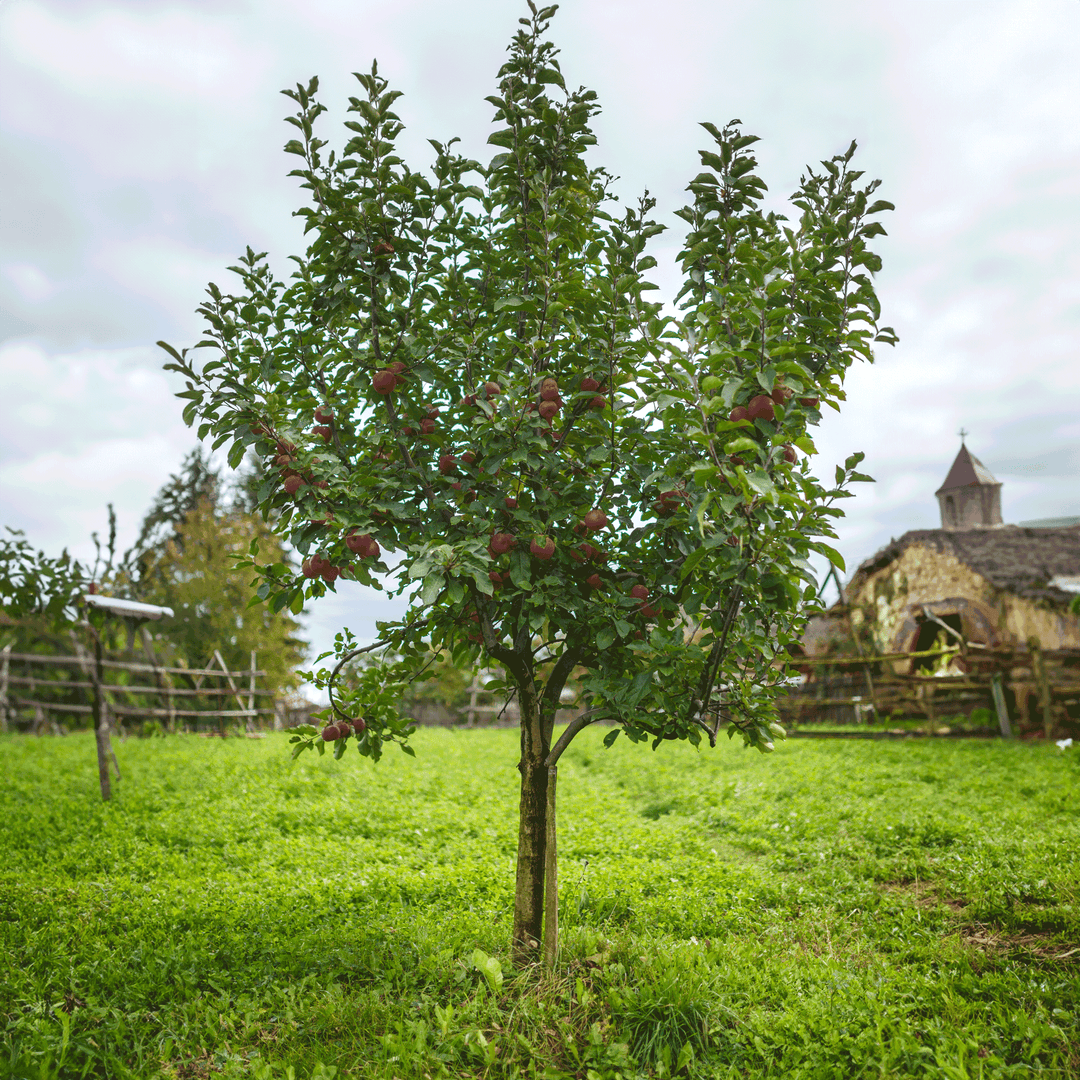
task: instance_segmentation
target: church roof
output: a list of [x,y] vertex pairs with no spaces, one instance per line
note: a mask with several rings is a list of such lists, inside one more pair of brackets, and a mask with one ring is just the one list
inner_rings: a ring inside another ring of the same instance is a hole
[[1055,607],[1067,605],[1075,594],[1067,587],[1072,578],[1080,576],[1080,525],[1060,527],[1029,528],[1008,525],[990,529],[975,529],[959,531],[939,529],[910,531],[861,564],[845,590],[847,599],[855,597],[869,576],[893,563],[907,548],[918,544],[955,557],[997,588],[1034,601],[1040,601]]
[[979,460],[962,444],[961,448],[956,457],[942,486],[935,494],[971,485],[995,486],[999,483]]

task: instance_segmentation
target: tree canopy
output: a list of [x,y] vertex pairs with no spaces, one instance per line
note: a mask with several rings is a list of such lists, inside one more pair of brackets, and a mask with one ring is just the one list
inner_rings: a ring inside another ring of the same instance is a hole
[[[789,217],[762,208],[766,189],[740,121],[702,125],[711,139],[680,215],[687,228],[678,259],[683,281],[671,311],[651,297],[649,241],[663,230],[647,192],[630,207],[617,204],[609,174],[589,161],[596,94],[568,88],[546,29],[555,9],[530,5],[492,95],[495,156],[484,165],[435,140],[432,169],[414,172],[397,153],[396,93],[373,64],[350,101],[347,142],[337,151],[318,135],[318,80],[285,92],[297,107],[286,152],[297,157],[308,245],[287,282],[274,275],[265,255],[249,249],[235,267],[236,293],[211,284],[203,307],[207,363],[165,345],[186,382],[186,418],[237,460],[254,450],[267,470],[258,505],[306,559],[300,573],[252,548],[262,596],[274,610],[298,609],[346,577],[409,597],[406,616],[378,627],[387,660],[368,665],[333,704],[343,723],[301,733],[295,750],[331,743],[377,757],[387,740],[406,746],[411,729],[396,709],[402,687],[443,650],[459,664],[498,667],[521,710],[522,793],[514,940],[520,958],[539,942],[557,756],[584,725],[602,720],[634,741],[715,738],[722,728],[766,752],[778,733],[772,701],[784,677],[783,663],[817,597],[811,553],[842,563],[828,540],[862,456],[855,453],[823,485],[810,466],[822,407],[839,408],[846,370],[893,333],[881,327],[872,276],[881,264],[867,243],[884,230],[875,217],[890,207],[852,165],[855,145],[802,176]],[[582,712],[557,741],[552,728],[562,689],[573,670],[581,670]],[[347,631],[339,639],[339,662],[356,651]]]

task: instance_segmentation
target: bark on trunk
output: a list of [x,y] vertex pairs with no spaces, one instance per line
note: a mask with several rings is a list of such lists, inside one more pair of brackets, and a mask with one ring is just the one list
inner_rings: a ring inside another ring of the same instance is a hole
[[548,766],[547,808],[547,827],[544,933],[544,966],[549,971],[553,971],[557,962],[559,928],[558,915],[557,835],[556,799],[557,787],[557,766]]
[[547,842],[548,770],[545,761],[548,751],[540,717],[539,703],[534,687],[519,687],[519,703],[521,711],[521,787],[512,954],[515,965],[523,965],[537,960],[543,933],[544,892]]

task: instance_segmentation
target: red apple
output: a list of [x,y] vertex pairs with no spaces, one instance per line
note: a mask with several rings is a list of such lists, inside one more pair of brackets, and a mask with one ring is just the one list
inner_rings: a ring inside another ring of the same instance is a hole
[[421,421],[420,426],[421,434],[426,435],[433,434],[436,429],[436,424],[434,420],[430,418],[426,418]]
[[596,395],[591,399],[589,407],[594,410],[599,411],[605,409],[607,406],[607,399],[602,395]]
[[598,574],[595,573],[586,579],[586,583],[591,587],[595,589],[601,588],[603,584],[602,580]]
[[793,391],[778,381],[771,392],[771,399],[777,404],[782,404],[793,396]]
[[541,402],[539,409],[539,415],[546,420],[551,420],[559,411],[560,407],[558,403],[554,401],[546,400]]
[[747,406],[748,416],[752,419],[761,419],[770,420],[774,419],[775,415],[774,405],[772,399],[768,395],[760,394],[752,398]]
[[505,504],[508,510],[513,510],[518,508],[518,499],[512,496],[505,497]]
[[798,458],[795,450],[790,444],[785,444],[783,448],[783,456],[786,461],[793,464],[797,462]]
[[646,603],[641,606],[639,610],[644,617],[649,618],[655,618],[659,616],[659,611],[651,605]]
[[338,567],[327,563],[320,572],[324,582],[331,583],[337,579],[340,575],[340,571]]
[[496,571],[491,571],[489,574],[489,579],[496,588],[502,587],[503,583],[502,575]]
[[410,438],[416,434],[415,429],[410,426],[404,426],[402,429],[402,435]]
[[484,386],[484,391],[485,395],[489,400],[493,397],[500,395],[503,392],[500,386],[497,382],[491,381],[487,381]]
[[312,579],[320,575],[319,574],[318,570],[313,567],[309,558],[303,562],[301,567],[302,573],[305,578]]
[[401,361],[395,361],[389,365],[388,370],[396,375],[400,376],[407,373],[407,368],[405,363]]
[[312,486],[321,490],[327,490],[329,486],[329,482],[325,480],[312,481]]
[[570,549],[569,552],[570,557],[577,563],[582,563],[585,561],[585,557],[578,549]]
[[798,399],[800,405],[809,408],[817,408],[820,403],[820,399],[816,397],[802,397]]
[[516,537],[511,533],[496,532],[493,535],[489,548],[499,555],[504,554],[511,550],[516,544]]
[[325,443],[329,443],[332,437],[332,429],[328,426],[314,426],[311,433],[321,436]]
[[388,256],[394,253],[394,246],[387,240],[382,240],[376,244],[373,250],[373,255],[378,258]]
[[555,540],[551,537],[534,537],[530,544],[530,553],[538,559],[544,561],[548,560],[553,556],[555,549]]
[[373,388],[376,393],[383,395],[388,395],[394,391],[397,385],[398,377],[395,372],[385,369],[376,373],[373,379]]
[[314,416],[317,422],[321,424],[328,424],[332,422],[334,418],[334,413],[332,409],[327,406],[321,406],[316,408]]
[[557,381],[553,378],[548,377],[543,380],[540,387],[540,397],[542,401],[556,401],[559,397],[559,389]]
[[304,478],[296,474],[286,477],[283,484],[284,489],[288,494],[293,495],[305,484]]
[[324,728],[321,733],[322,739],[327,742],[334,741],[340,737],[340,733],[339,728],[335,725],[331,724]]
[[726,542],[730,546],[735,547],[739,547],[739,541],[737,537],[733,534],[728,537]]
[[584,517],[582,523],[586,529],[596,531],[605,528],[608,524],[609,519],[603,511],[599,509],[592,509]]
[[366,558],[370,556],[371,552],[371,547],[374,542],[370,534],[358,534],[353,530],[345,537],[345,542],[346,546],[352,553],[357,555],[361,558]]
[[469,394],[462,398],[461,405],[464,406],[475,406],[477,395],[475,394]]
[[477,459],[476,454],[470,450],[466,450],[461,456],[461,460],[466,464],[470,466],[474,464]]
[[456,475],[457,469],[457,460],[453,454],[444,454],[439,457],[438,462],[438,470],[443,475]]
[[639,583],[633,586],[630,591],[630,595],[636,599],[641,600],[646,600],[649,595],[648,589],[643,584]]
[[358,736],[362,734],[366,729],[366,721],[362,718],[356,718],[352,720],[352,725],[354,733]]
[[595,379],[589,376],[582,379],[580,386],[581,391],[588,392],[594,392],[600,389],[600,383]]

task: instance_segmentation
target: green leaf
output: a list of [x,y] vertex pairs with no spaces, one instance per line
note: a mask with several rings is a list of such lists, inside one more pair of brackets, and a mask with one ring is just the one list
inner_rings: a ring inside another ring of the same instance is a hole
[[608,649],[614,641],[616,635],[613,627],[604,627],[597,633],[595,641],[598,651],[602,652]]
[[614,743],[620,734],[621,728],[616,727],[606,735],[603,740],[603,744],[606,748],[610,748]]
[[445,587],[445,576],[441,571],[428,575],[424,580],[420,594],[420,602],[425,606],[433,605]]

